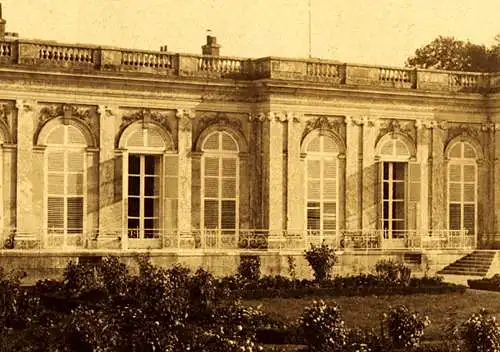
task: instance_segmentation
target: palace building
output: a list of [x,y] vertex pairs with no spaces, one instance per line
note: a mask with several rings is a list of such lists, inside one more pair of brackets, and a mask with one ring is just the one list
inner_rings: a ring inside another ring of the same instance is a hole
[[234,270],[241,254],[261,255],[265,272],[276,273],[285,271],[286,256],[301,256],[310,243],[327,243],[339,249],[345,271],[368,269],[369,258],[416,258],[417,262],[431,264],[436,271],[475,249],[494,249],[500,246],[500,181],[500,110],[500,75],[358,65],[328,60],[267,57],[255,59],[220,56],[220,45],[209,35],[200,55],[171,53],[163,46],[159,52],[22,39],[5,31],[5,20],[0,20],[0,188],[1,265],[37,270],[42,276],[76,258],[113,254],[129,258],[134,253],[148,250],[157,263],[185,262],[192,266],[204,265],[220,273]]

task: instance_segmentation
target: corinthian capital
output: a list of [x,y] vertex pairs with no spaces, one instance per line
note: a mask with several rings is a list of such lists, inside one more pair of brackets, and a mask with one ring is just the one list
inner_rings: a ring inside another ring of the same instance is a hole
[[19,112],[23,112],[25,113],[34,111],[36,104],[37,103],[33,100],[16,100],[16,108]]
[[177,109],[176,112],[176,117],[180,119],[183,118],[194,119],[196,115],[195,110],[191,109]]

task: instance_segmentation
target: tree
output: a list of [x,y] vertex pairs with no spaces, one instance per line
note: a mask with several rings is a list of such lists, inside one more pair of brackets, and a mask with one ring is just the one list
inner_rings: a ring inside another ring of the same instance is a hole
[[415,51],[415,55],[408,58],[406,62],[406,66],[435,69],[476,72],[495,72],[500,71],[500,35],[495,36],[496,44],[489,47],[472,43],[468,41],[466,42],[450,37],[439,36],[431,42]]

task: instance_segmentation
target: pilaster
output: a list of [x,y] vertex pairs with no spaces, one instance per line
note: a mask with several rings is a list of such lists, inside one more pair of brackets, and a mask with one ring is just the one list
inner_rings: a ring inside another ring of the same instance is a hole
[[121,227],[126,227],[123,217],[121,205],[122,195],[116,193],[117,188],[115,183],[122,183],[121,176],[117,175],[117,168],[122,160],[122,156],[115,153],[115,143],[117,120],[116,115],[117,109],[102,105],[98,107],[99,120],[100,118],[99,144],[100,148],[99,153],[99,188],[99,230],[102,235],[109,231],[113,230],[118,231]]
[[[493,196],[494,200],[493,204],[493,208],[498,210],[494,212],[494,216],[495,248],[500,248],[500,211],[498,211],[500,208],[500,182],[493,182]],[[495,123],[494,128],[494,151],[493,180],[497,180],[500,179],[500,123]]]
[[362,206],[362,229],[376,229],[377,227],[378,216],[377,201],[379,197],[377,193],[378,171],[377,166],[377,161],[375,158],[375,145],[379,130],[379,120],[365,117],[357,120],[357,123],[362,126],[362,159],[361,163],[362,167]]
[[420,200],[419,219],[417,229],[420,233],[425,233],[429,230],[430,208],[429,196],[430,184],[429,172],[430,154],[431,130],[434,127],[430,121],[425,121],[417,120],[415,124],[417,131],[417,160],[420,165]]
[[297,113],[287,113],[287,229],[290,231],[296,231],[300,233],[304,228],[304,203],[303,194],[304,184],[301,178],[301,171],[304,170],[303,163],[300,156],[301,154],[300,146],[301,140],[301,131],[300,129],[301,115]]
[[268,228],[272,234],[278,234],[282,232],[284,221],[283,186],[283,136],[285,115],[281,113],[270,112],[266,123],[268,127],[268,148],[267,153],[268,173]]
[[361,147],[362,129],[357,120],[350,116],[345,118],[346,128],[346,161],[345,202],[345,228],[349,230],[356,230],[362,228],[362,188],[362,175],[361,171],[362,163],[362,151]]
[[184,234],[191,233],[191,224],[192,206],[191,202],[192,188],[192,162],[191,158],[192,142],[192,121],[195,117],[195,111],[178,109],[176,115],[178,119],[178,179],[179,191],[178,216],[177,215],[178,222],[177,226],[179,233]]
[[431,151],[430,163],[429,167],[432,174],[429,176],[430,184],[430,211],[429,215],[430,227],[433,229],[442,229],[447,228],[447,221],[445,191],[445,186],[446,168],[444,156],[446,125],[444,122],[440,123],[433,121],[431,132]]
[[[16,167],[17,171],[16,186],[16,225],[18,233],[33,232],[40,224],[35,223],[32,216],[33,210],[33,163],[31,162],[33,155],[34,116],[36,112],[36,102],[31,100],[16,100],[17,118],[17,140]],[[40,188],[40,180],[36,180]]]

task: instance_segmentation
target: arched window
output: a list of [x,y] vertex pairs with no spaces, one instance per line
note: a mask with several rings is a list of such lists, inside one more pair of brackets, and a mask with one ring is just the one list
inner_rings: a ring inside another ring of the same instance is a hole
[[49,233],[63,235],[63,244],[69,244],[68,235],[83,233],[85,218],[86,173],[85,150],[87,144],[84,136],[79,129],[71,125],[58,124],[48,133],[46,141],[47,146],[46,159],[47,223]]
[[139,123],[135,123],[128,127],[122,134],[120,146],[125,149],[126,166],[124,184],[124,201],[126,205],[127,232],[130,239],[151,239],[160,238],[163,231],[169,231],[177,228],[178,188],[178,158],[173,149],[173,143],[169,134],[155,124],[144,125]]
[[329,235],[333,235],[338,228],[338,147],[335,141],[330,137],[323,135],[319,135],[310,140],[306,148],[307,155],[306,160],[306,173],[307,177],[306,196],[306,216],[307,230],[314,234]]
[[203,228],[208,229],[217,229],[233,231],[238,228],[239,216],[238,210],[239,204],[239,148],[234,138],[228,133],[224,131],[217,131],[207,136],[203,142],[202,147],[203,154],[202,159],[202,212]]
[[449,160],[448,167],[448,225],[450,230],[456,230],[467,229],[470,234],[475,234],[477,225],[477,156],[475,151],[471,144],[463,141],[460,141],[453,144],[449,149],[447,155]]
[[411,162],[412,156],[415,152],[412,148],[410,142],[406,141],[405,137],[397,134],[387,134],[381,138],[377,146],[377,153],[380,160],[379,175],[379,188],[381,204],[379,210],[381,227],[384,231],[384,238],[390,240],[400,240],[404,238],[407,231],[416,228],[417,215],[416,211],[420,196],[420,165],[416,162]]

